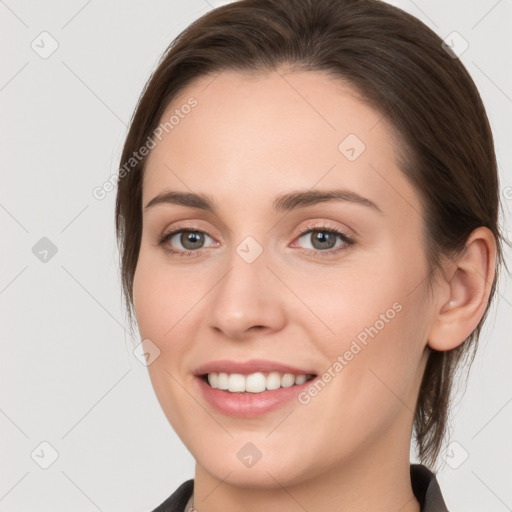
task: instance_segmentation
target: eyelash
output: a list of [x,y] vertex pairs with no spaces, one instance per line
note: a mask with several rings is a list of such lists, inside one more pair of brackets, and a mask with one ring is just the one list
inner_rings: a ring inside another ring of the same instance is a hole
[[[314,249],[297,249],[309,255],[313,252],[315,257],[329,257],[344,251],[356,243],[354,239],[338,229],[325,225],[308,225],[301,229],[297,238],[300,238],[306,234],[314,231],[337,235],[345,243],[340,247],[323,251]],[[158,238],[158,245],[162,247],[165,252],[171,254],[182,257],[192,256],[193,253],[198,253],[202,249],[194,250],[175,250],[166,246],[166,242],[175,235],[186,231],[194,233],[200,233],[209,236],[205,231],[189,226],[185,227],[179,227],[169,232],[165,232]]]

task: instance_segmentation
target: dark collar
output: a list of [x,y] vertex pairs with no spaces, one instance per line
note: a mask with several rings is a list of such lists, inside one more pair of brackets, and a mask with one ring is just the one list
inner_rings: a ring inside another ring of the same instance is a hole
[[421,512],[449,512],[443,498],[436,476],[426,466],[419,464],[410,464],[410,470],[411,480],[413,491],[421,506]]
[[[427,467],[420,464],[410,464],[410,470],[411,480],[413,491],[421,506],[421,512],[449,512],[442,496],[440,488],[436,476]],[[185,512],[184,509],[193,491],[194,480],[190,479],[181,484],[170,497],[155,509],[151,512]]]
[[184,512],[185,507],[193,491],[194,481],[193,479],[190,479],[181,484],[167,500],[166,500],[155,509],[151,512]]

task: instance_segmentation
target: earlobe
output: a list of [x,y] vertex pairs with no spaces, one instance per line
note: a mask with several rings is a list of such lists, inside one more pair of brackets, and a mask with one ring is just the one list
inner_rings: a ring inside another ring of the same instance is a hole
[[442,284],[444,290],[448,289],[448,293],[440,293],[428,339],[428,345],[435,350],[442,351],[450,350],[462,344],[478,325],[486,308],[495,274],[496,260],[496,240],[491,231],[485,227],[479,227],[471,233],[466,243],[465,250],[453,261],[450,276]]

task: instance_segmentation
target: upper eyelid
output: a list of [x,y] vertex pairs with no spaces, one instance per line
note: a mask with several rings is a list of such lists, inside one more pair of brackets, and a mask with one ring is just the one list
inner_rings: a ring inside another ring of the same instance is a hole
[[[328,221],[319,220],[310,222],[309,224],[300,228],[296,234],[296,236],[305,234],[310,231],[322,229],[330,229],[338,231],[350,237],[352,237],[351,233],[357,234],[356,230],[341,227],[333,225]],[[168,229],[163,230],[163,235],[174,234],[183,231],[201,232],[215,239],[207,230],[195,225],[188,224],[186,225],[178,225]]]
[[302,235],[308,233],[309,231],[322,230],[322,229],[327,230],[334,230],[349,236],[346,229],[333,225],[327,222],[319,221],[318,220],[318,224],[311,224],[304,226],[300,228],[297,234]]

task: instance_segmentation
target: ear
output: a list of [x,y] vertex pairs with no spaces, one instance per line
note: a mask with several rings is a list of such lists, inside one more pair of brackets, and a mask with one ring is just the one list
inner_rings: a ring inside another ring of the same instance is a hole
[[496,269],[496,241],[492,232],[487,227],[479,227],[471,233],[461,254],[454,260],[449,262],[449,269],[445,271],[444,277],[439,277],[440,281],[436,289],[437,299],[435,306],[433,323],[429,332],[428,345],[435,350],[442,351],[450,350],[462,344],[478,325],[486,308]]

